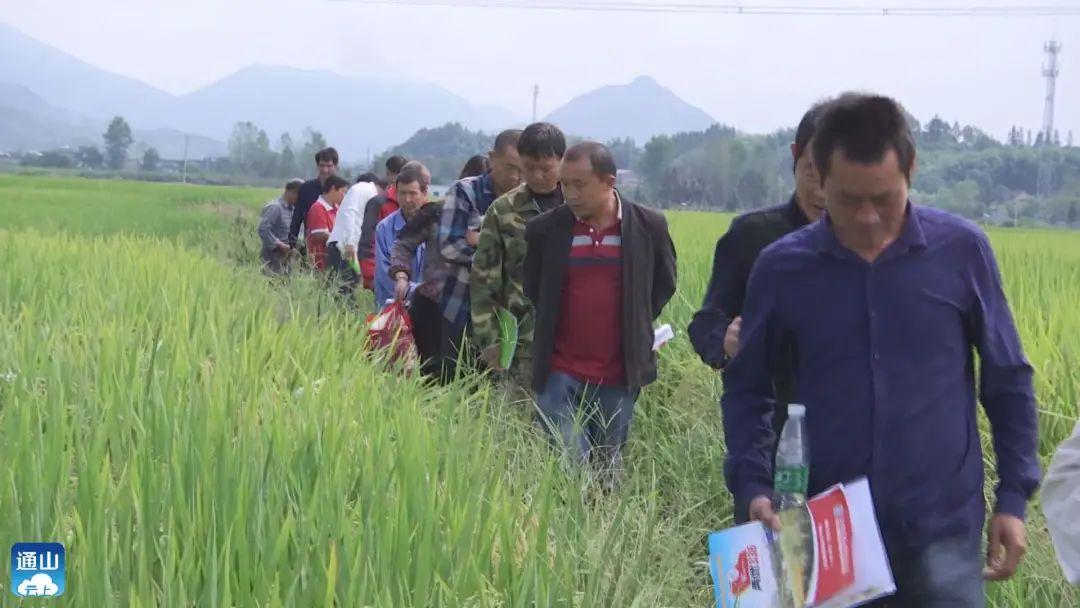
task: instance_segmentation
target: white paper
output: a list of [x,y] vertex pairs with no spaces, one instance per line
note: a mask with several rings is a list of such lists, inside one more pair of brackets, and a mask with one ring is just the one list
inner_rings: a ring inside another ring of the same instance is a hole
[[654,341],[652,349],[654,352],[659,350],[664,344],[675,337],[674,331],[670,325],[671,324],[664,324],[654,330]]

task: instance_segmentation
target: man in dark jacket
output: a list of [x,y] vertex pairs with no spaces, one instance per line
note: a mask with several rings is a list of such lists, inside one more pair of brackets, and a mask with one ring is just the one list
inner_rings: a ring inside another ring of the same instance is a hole
[[620,449],[628,435],[634,405],[641,388],[657,378],[653,323],[674,293],[676,280],[675,251],[663,215],[622,199],[615,187],[616,169],[611,152],[604,145],[588,141],[567,149],[559,172],[566,204],[536,217],[526,226],[523,289],[536,308],[534,342],[533,379],[542,426],[564,447],[572,460],[583,464],[591,460],[614,481],[621,465]]
[[303,183],[300,189],[296,204],[294,206],[288,237],[288,243],[292,248],[296,248],[298,237],[309,210],[322,193],[323,185],[328,177],[336,174],[339,162],[338,152],[333,147],[328,147],[319,151],[314,155],[317,166],[317,177]]
[[824,202],[819,179],[809,152],[809,144],[814,133],[819,104],[807,111],[797,127],[795,141],[791,144],[796,190],[786,203],[750,212],[736,218],[716,244],[711,278],[702,308],[695,315],[687,331],[694,349],[706,364],[716,369],[722,369],[737,352],[743,302],[751,269],[760,252],[771,243],[819,218],[823,210]]
[[[805,113],[796,130],[795,142],[791,144],[795,182],[795,191],[787,203],[750,212],[736,218],[716,244],[711,278],[702,308],[695,315],[688,329],[689,338],[696,352],[706,364],[716,369],[723,369],[738,350],[742,319],[741,312],[751,269],[759,254],[771,243],[821,217],[824,207],[819,175],[815,169],[809,149],[817,117],[823,104],[818,104]],[[774,367],[774,387],[779,403],[790,401],[793,353],[785,353]],[[773,428],[779,433],[787,417],[786,407],[779,407],[774,410]]]

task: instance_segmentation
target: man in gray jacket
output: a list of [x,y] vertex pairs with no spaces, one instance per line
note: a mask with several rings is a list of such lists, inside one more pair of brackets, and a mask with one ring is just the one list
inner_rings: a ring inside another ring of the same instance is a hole
[[1043,484],[1042,495],[1042,504],[1052,540],[1057,551],[1059,561],[1069,582],[1075,585],[1080,585],[1080,422],[1078,422],[1072,436],[1059,447],[1052,460]]
[[278,198],[267,203],[262,209],[258,232],[262,246],[260,256],[266,272],[277,275],[287,272],[293,251],[288,244],[289,231],[294,209],[303,180],[293,178],[285,186],[283,194]]

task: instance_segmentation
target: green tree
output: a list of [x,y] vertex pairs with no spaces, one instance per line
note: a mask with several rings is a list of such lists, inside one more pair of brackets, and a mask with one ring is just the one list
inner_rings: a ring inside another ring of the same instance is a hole
[[317,152],[329,146],[321,132],[308,127],[304,131],[304,138],[305,142],[300,152],[298,162],[301,174],[308,167],[312,166],[315,162],[314,157]]
[[927,124],[924,134],[924,139],[923,143],[937,147],[945,146],[956,143],[956,138],[952,127],[938,116],[935,115]]
[[121,170],[127,158],[128,149],[133,143],[131,128],[124,118],[118,116],[113,118],[103,136],[109,167],[115,170]]
[[278,169],[277,176],[285,178],[290,178],[299,174],[295,155],[292,148],[293,144],[291,136],[287,132],[282,134],[279,140]]
[[663,197],[668,189],[663,186],[671,173],[675,155],[673,141],[669,136],[663,135],[652,138],[645,146],[640,161],[640,171],[647,183],[653,188],[654,195]]
[[152,172],[158,169],[160,158],[158,151],[155,148],[151,147],[145,151],[140,164],[140,170],[148,172]]
[[274,159],[274,155],[270,148],[267,133],[249,121],[244,121],[235,124],[228,142],[229,158],[235,169],[241,172],[267,176],[268,171],[272,173],[272,166]]
[[979,150],[983,150],[998,146],[999,144],[995,139],[983,131],[975,127],[969,125],[962,128],[960,132],[960,139],[963,143],[965,147]]
[[979,200],[979,186],[974,180],[966,180],[953,184],[951,188],[945,189],[934,199],[935,206],[970,219],[978,219],[982,217],[984,207]]
[[80,146],[76,154],[76,159],[79,165],[88,169],[99,169],[104,166],[105,160],[99,149],[95,146]]
[[631,138],[618,138],[608,142],[607,146],[611,151],[617,168],[622,169],[632,169],[636,166],[640,151],[637,147],[635,141]]
[[50,150],[39,154],[32,154],[24,156],[21,161],[22,165],[52,168],[73,168],[76,164],[76,160],[72,154],[64,150]]

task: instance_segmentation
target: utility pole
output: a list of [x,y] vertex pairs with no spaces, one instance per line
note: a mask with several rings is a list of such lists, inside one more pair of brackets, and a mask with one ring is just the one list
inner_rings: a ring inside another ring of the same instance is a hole
[[537,113],[539,92],[540,90],[538,84],[535,84],[533,91],[533,102],[532,121],[534,124],[537,120]]
[[1044,45],[1044,50],[1047,55],[1047,61],[1043,66],[1042,73],[1046,80],[1045,103],[1044,108],[1043,127],[1044,141],[1052,141],[1056,84],[1056,80],[1059,74],[1059,69],[1057,61],[1058,56],[1062,49],[1061,43],[1051,40]]
[[[1046,80],[1045,98],[1043,124],[1043,135],[1042,139],[1046,147],[1051,147],[1053,140],[1054,129],[1053,127],[1056,83],[1059,72],[1057,58],[1062,49],[1062,45],[1055,40],[1051,40],[1044,45],[1044,50],[1047,56],[1047,62],[1043,65],[1042,73]],[[1037,196],[1041,198],[1049,196],[1053,181],[1052,167],[1048,161],[1044,158],[1040,160],[1037,185]]]

